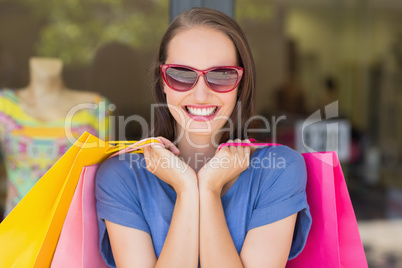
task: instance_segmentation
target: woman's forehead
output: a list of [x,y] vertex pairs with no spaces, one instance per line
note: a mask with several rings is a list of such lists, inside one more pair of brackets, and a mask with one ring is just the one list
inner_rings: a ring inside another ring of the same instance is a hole
[[188,29],[179,32],[173,37],[168,46],[167,57],[166,63],[187,65],[201,69],[205,69],[213,66],[232,65],[237,65],[237,56],[236,49],[231,39],[222,32],[212,28],[206,27],[196,27]]

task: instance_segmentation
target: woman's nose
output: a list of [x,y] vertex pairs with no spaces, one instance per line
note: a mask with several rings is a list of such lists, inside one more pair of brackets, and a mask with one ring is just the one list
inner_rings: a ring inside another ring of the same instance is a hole
[[193,88],[192,90],[193,92],[194,99],[199,102],[203,102],[206,101],[211,93],[211,90],[206,83],[205,78],[204,76],[200,76],[196,84]]

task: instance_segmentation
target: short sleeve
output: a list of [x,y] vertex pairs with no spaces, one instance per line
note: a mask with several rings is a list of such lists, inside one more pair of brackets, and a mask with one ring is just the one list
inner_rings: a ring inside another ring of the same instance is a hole
[[96,186],[95,191],[97,212],[100,240],[100,250],[104,258],[108,265],[115,267],[115,264],[112,253],[109,239],[105,223],[105,220],[121,225],[141,230],[150,233],[149,227],[145,219],[138,201],[138,192],[136,186],[134,173],[131,171],[131,167],[127,161],[121,160],[117,156],[104,162],[99,168],[96,175]]
[[270,170],[262,171],[262,177],[266,172],[266,177],[263,177],[260,188],[254,207],[250,222],[247,230],[275,222],[298,212],[289,259],[296,257],[301,252],[305,245],[312,221],[307,200],[305,188],[306,188],[307,176],[306,168],[304,159],[299,153],[293,152],[292,159],[286,162],[282,168],[278,168],[274,171]]

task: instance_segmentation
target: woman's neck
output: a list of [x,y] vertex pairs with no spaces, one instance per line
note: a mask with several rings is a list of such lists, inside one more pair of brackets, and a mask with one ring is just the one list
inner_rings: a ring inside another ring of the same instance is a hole
[[178,143],[178,147],[181,153],[181,156],[186,163],[196,172],[204,166],[206,162],[208,162],[215,154],[217,147],[212,141],[212,137],[208,135],[186,135],[185,133]]

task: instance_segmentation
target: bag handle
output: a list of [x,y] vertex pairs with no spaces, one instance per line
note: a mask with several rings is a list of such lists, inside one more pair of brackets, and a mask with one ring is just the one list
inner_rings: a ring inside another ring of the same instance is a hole
[[[108,152],[115,152],[107,158],[110,158],[120,154],[132,152],[130,153],[143,153],[142,148],[158,144],[163,146],[163,142],[158,138],[147,138],[139,141],[111,141],[107,142],[108,146],[113,146],[113,144],[118,145],[113,147],[115,148],[110,148]],[[250,146],[279,146],[282,144],[274,143],[257,143],[255,139],[249,139],[250,143],[241,142],[237,142],[223,143],[218,147],[218,151],[224,147],[233,146],[245,146],[243,147]]]
[[257,143],[255,139],[249,139],[250,143],[240,142],[223,143],[218,147],[218,151],[224,147],[233,146],[243,146],[247,147],[254,146],[280,146],[283,144],[273,143]]
[[[129,144],[131,142],[127,141],[120,142],[118,141],[112,141],[107,143],[112,144],[118,144],[115,148],[111,148],[109,152],[111,152],[116,151],[107,158],[110,158],[120,154],[132,152],[130,153],[139,153],[143,152],[142,148],[158,144],[163,146],[163,141],[158,138],[147,138],[139,141],[132,141],[135,143]],[[122,146],[120,145],[119,144],[122,144]]]
[[138,143],[139,142],[147,140],[148,139],[144,139],[139,141],[138,140],[126,141],[106,141],[106,144],[108,148],[107,151],[107,153],[116,152]]

